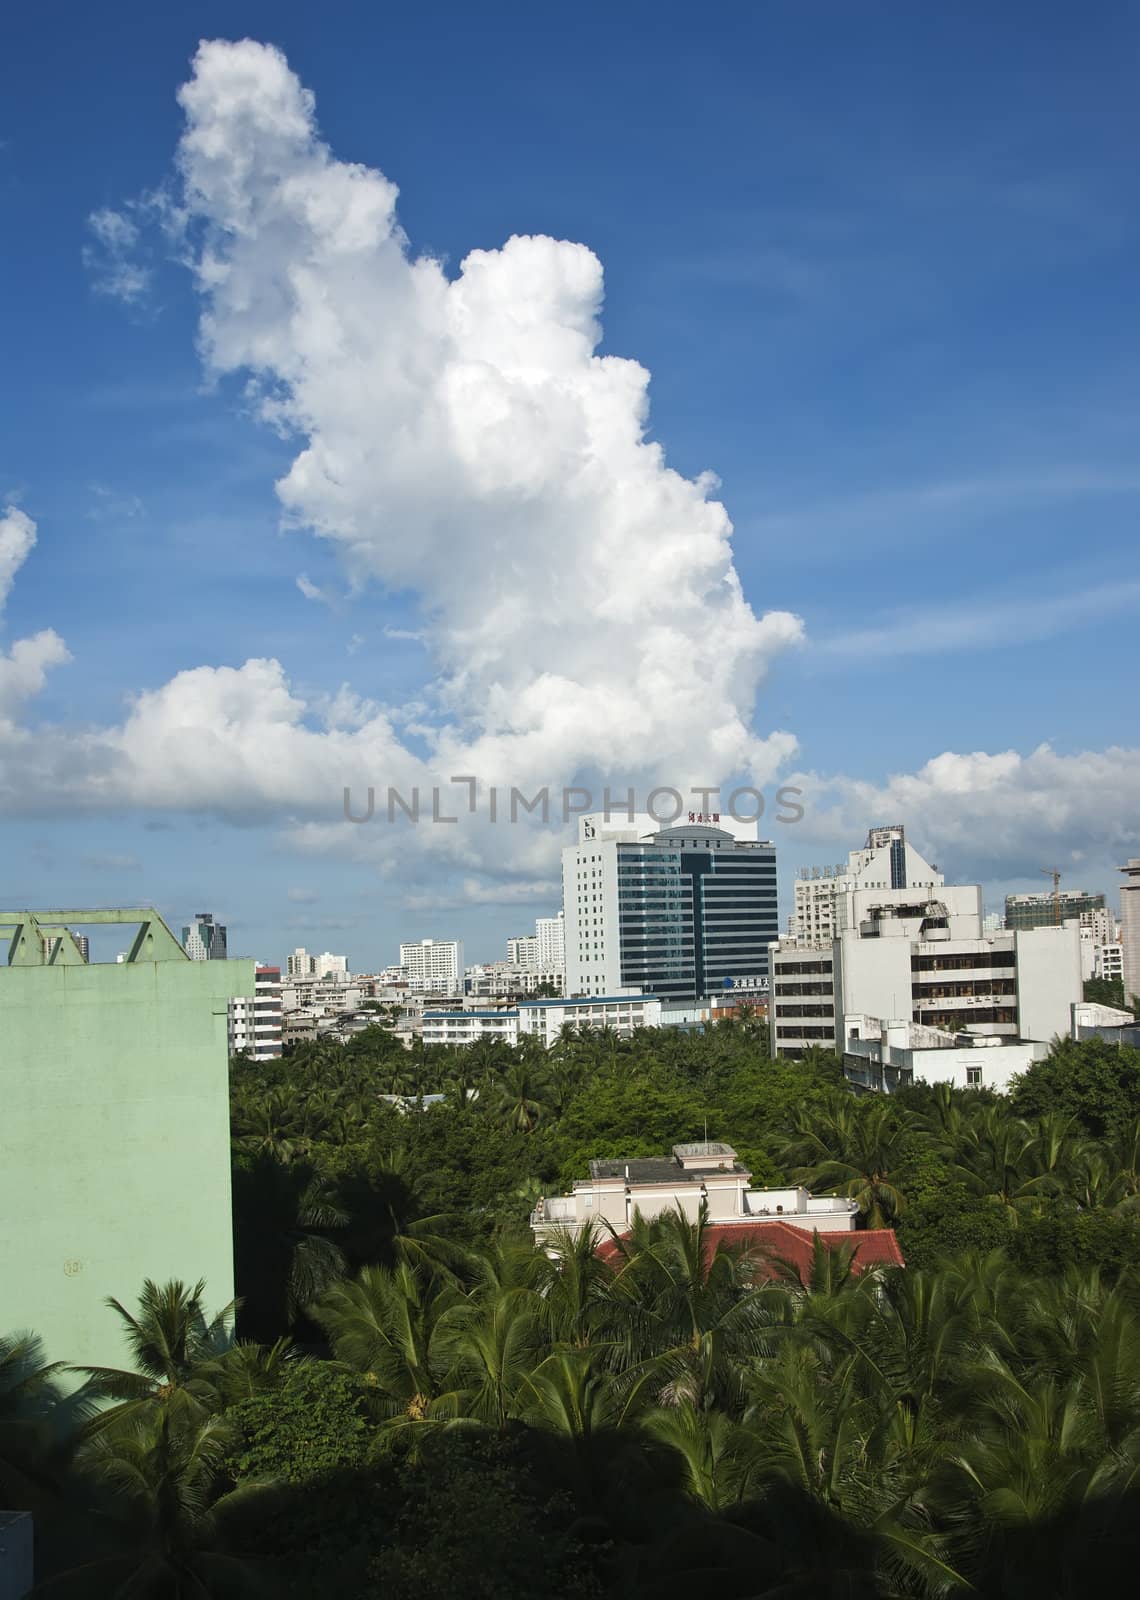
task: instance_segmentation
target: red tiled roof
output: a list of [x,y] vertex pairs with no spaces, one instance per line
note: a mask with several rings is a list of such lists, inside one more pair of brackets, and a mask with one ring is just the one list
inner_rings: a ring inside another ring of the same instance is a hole
[[[709,1225],[705,1237],[706,1264],[722,1248],[744,1248],[756,1273],[772,1278],[778,1274],[774,1262],[786,1262],[794,1266],[802,1280],[810,1269],[813,1256],[814,1233],[779,1220]],[[845,1232],[827,1232],[817,1234],[826,1249],[835,1249],[847,1243],[853,1247],[852,1271],[856,1274],[875,1266],[905,1267],[905,1263],[893,1228]],[[598,1246],[597,1254],[613,1264],[621,1258],[615,1239],[606,1238]],[[621,1233],[618,1238],[629,1239],[629,1233]]]

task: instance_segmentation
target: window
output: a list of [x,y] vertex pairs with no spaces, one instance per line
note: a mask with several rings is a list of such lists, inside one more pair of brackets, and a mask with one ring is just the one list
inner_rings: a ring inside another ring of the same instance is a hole
[[966,1086],[969,1088],[980,1088],[982,1083],[982,1070],[980,1066],[967,1066],[966,1071]]

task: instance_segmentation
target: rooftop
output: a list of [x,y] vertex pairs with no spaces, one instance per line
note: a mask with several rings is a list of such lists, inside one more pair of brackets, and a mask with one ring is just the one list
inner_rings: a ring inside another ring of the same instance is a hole
[[520,1001],[518,1006],[530,1009],[537,1008],[592,1006],[624,1003],[629,1004],[637,1004],[657,999],[656,995],[645,993],[637,993],[617,996],[599,996],[585,995],[528,1001]]
[[[893,1229],[866,1230],[853,1233],[810,1233],[779,1220],[742,1221],[736,1220],[706,1225],[703,1245],[706,1263],[722,1250],[738,1252],[748,1260],[754,1277],[772,1279],[779,1277],[781,1267],[791,1267],[804,1282],[812,1266],[815,1237],[829,1251],[845,1248],[852,1249],[852,1270],[856,1275],[875,1267],[905,1267],[905,1262]],[[597,1247],[597,1255],[612,1265],[621,1259],[623,1242],[631,1236],[627,1231],[603,1240]]]

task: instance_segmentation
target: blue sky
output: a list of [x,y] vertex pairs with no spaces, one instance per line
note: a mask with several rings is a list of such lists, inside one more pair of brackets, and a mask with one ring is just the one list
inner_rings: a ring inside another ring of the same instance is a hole
[[[984,880],[989,902],[1057,864],[1071,885],[1113,889],[1112,866],[1140,848],[1135,712],[1138,508],[1136,78],[1140,17],[1127,5],[943,8],[806,4],[544,8],[499,4],[412,6],[37,6],[7,25],[0,75],[0,191],[8,243],[3,260],[0,498],[36,523],[4,608],[0,650],[51,628],[69,652],[21,702],[1,754],[3,900],[34,904],[156,902],[172,921],[213,908],[240,950],[272,960],[302,941],[371,967],[393,957],[398,938],[461,933],[479,957],[554,908],[554,836],[424,844],[338,821],[342,783],[366,770],[377,743],[314,745],[311,787],[292,783],[288,742],[264,737],[245,696],[236,737],[262,776],[231,803],[216,701],[176,675],[274,660],[303,709],[297,728],[372,728],[367,712],[328,716],[341,685],[396,716],[405,755],[454,725],[480,753],[521,735],[511,711],[469,730],[502,684],[511,703],[562,656],[561,593],[569,630],[581,623],[556,472],[500,537],[496,499],[436,503],[430,463],[390,503],[362,477],[349,511],[304,493],[284,512],[276,487],[306,444],[310,407],[333,459],[369,457],[365,427],[334,417],[335,369],[287,319],[274,326],[269,387],[293,407],[278,430],[256,417],[247,361],[210,358],[199,339],[203,310],[245,335],[232,304],[220,310],[202,276],[203,239],[225,225],[215,192],[178,233],[175,156],[189,119],[175,99],[201,38],[273,43],[316,98],[316,126],[334,162],[360,163],[394,182],[410,257],[433,256],[453,283],[470,250],[498,252],[512,234],[582,242],[605,266],[602,354],[634,359],[650,372],[648,435],[685,479],[711,470],[733,527],[730,557],[751,612],[797,615],[760,654],[731,623],[732,671],[709,692],[706,720],[738,714],[722,776],[803,777],[809,816],[777,838],[784,867],[839,858],[874,821],[903,819],[949,873]],[[518,610],[542,596],[544,628],[520,634],[455,711],[470,617],[436,580],[455,550]],[[645,750],[631,750],[629,776],[712,770],[697,731],[670,744],[669,688],[644,713]],[[160,707],[164,740],[191,718],[195,757],[178,783],[161,783],[167,748],[120,735],[136,697],[175,682],[187,693]],[[555,694],[535,711],[526,780],[568,781],[589,763],[573,737],[558,744]],[[700,618],[689,659],[684,621],[673,619],[676,681],[717,676]],[[218,64],[200,71],[199,128],[236,116]],[[358,375],[388,447],[393,419],[375,386],[418,359],[410,334],[396,364]],[[109,259],[89,221],[102,213],[127,220],[131,248]],[[615,546],[602,514],[579,546],[585,571]],[[262,295],[276,282],[267,239],[246,264]],[[603,728],[596,770],[624,783],[611,734]],[[426,553],[418,563],[388,542],[393,518]],[[620,622],[608,620],[613,678],[626,675]],[[115,261],[129,265],[139,292],[108,293]],[[535,437],[555,451],[562,424],[552,412]],[[326,298],[356,292],[355,281],[329,277]],[[281,181],[269,155],[250,184]],[[310,388],[292,382],[297,337]],[[565,303],[540,285],[543,318]]]

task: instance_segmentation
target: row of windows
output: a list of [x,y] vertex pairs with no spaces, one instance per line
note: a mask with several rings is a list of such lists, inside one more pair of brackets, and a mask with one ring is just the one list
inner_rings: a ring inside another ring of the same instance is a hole
[[996,978],[992,980],[979,980],[957,983],[941,983],[914,986],[914,1002],[925,1004],[934,999],[949,998],[967,998],[981,996],[1008,995],[1014,986],[1013,976],[1006,978]]
[[998,950],[951,955],[916,955],[911,958],[911,972],[933,972],[969,969],[1001,968],[1012,969],[1017,964],[1014,950]]
[[1002,1024],[1016,1024],[1017,1018],[1016,1008],[1001,1007],[972,1009],[967,1013],[957,1010],[941,1010],[924,1006],[913,1011],[913,1021],[929,1026],[952,1029],[961,1027],[967,1020],[972,1027],[981,1023]]

